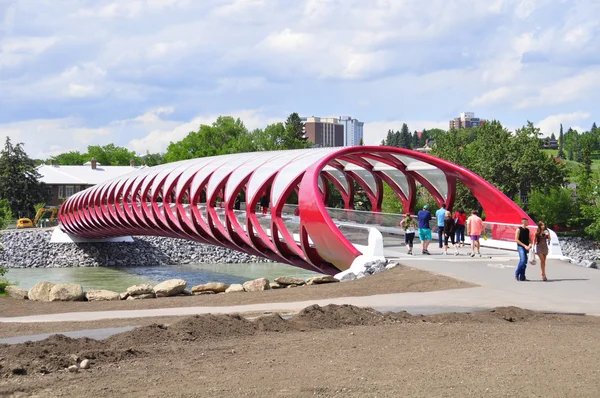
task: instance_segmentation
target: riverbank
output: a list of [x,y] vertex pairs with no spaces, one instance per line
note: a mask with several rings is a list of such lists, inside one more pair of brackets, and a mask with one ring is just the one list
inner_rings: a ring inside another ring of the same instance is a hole
[[271,260],[222,247],[202,244],[188,240],[150,236],[135,236],[133,243],[50,243],[52,230],[33,229],[21,231],[3,231],[0,235],[0,267],[13,268],[74,267],[90,267],[105,266],[109,267],[130,266],[155,266],[177,264],[225,264],[271,262]]
[[[469,397],[532,396],[559,397],[572,395],[595,397],[600,390],[600,378],[596,360],[600,355],[600,340],[593,338],[600,325],[600,317],[545,315],[512,307],[469,314],[446,314],[427,316],[413,316],[406,313],[389,314],[348,306],[312,307],[305,309],[287,321],[274,314],[250,321],[235,315],[205,315],[185,318],[168,326],[150,325],[100,341],[55,336],[40,342],[0,347],[0,396],[66,396],[89,397],[126,395],[130,397],[178,396],[339,396],[349,397],[446,396]],[[65,369],[85,359],[89,359],[89,368],[70,372]]]
[[46,302],[0,298],[1,316],[8,317],[60,313],[90,311],[105,311],[206,306],[228,306],[280,302],[292,302],[333,298],[340,297],[358,297],[381,294],[413,292],[428,292],[442,290],[466,288],[476,286],[469,283],[441,275],[415,269],[410,267],[396,266],[390,270],[357,280],[345,282],[320,285],[311,285],[285,289],[269,290],[254,292],[218,294],[178,297],[165,297],[158,299],[114,301],[74,302]]

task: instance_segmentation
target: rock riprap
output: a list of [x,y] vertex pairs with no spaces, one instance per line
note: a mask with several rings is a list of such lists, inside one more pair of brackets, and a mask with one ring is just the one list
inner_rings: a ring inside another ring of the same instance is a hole
[[[50,243],[52,231],[34,229],[25,231],[3,231],[0,237],[0,244],[4,249],[0,251],[0,266],[9,268],[52,267],[139,266],[150,266],[180,264],[215,264],[271,262],[271,260],[221,247],[201,244],[197,242],[173,238],[146,236],[134,236],[134,243]],[[27,248],[27,255],[23,255],[23,248]]]
[[230,287],[227,284],[218,282],[212,282],[203,284],[192,287],[191,292],[194,294],[198,294],[206,292],[220,293],[224,293]]
[[251,292],[269,290],[270,288],[270,282],[268,279],[264,278],[259,278],[254,280],[245,282],[243,285],[243,289],[247,292]]
[[6,286],[5,291],[8,295],[10,298],[19,299],[27,299],[28,297],[28,291],[22,288],[16,287],[18,286],[14,286],[10,285],[12,286]]

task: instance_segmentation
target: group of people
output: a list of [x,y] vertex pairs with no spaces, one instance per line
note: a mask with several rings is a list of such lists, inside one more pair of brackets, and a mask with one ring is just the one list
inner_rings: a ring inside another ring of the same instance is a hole
[[[446,204],[442,204],[441,208],[436,211],[435,215],[437,219],[439,249],[443,249],[443,255],[447,255],[451,242],[455,255],[459,255],[459,247],[465,247],[465,230],[471,241],[471,257],[480,256],[480,239],[484,234],[485,230],[483,221],[474,209],[469,217],[461,206],[454,214],[447,210]],[[544,222],[538,222],[535,234],[531,240],[527,217],[523,218],[521,226],[515,231],[515,239],[519,256],[519,262],[515,275],[516,281],[526,281],[525,272],[527,265],[529,251],[535,246],[535,253],[540,259],[541,277],[543,281],[547,281],[546,270],[546,261],[549,251],[548,243],[551,239],[549,231],[546,227]],[[404,219],[399,223],[404,232],[405,240],[409,255],[413,254],[414,239],[417,233],[421,243],[421,254],[430,255],[428,248],[432,239],[432,234],[430,223],[433,218],[428,205],[424,205],[422,210],[417,213],[417,220],[413,219],[410,213],[406,213]]]
[[[458,248],[465,246],[465,229],[471,240],[471,257],[475,257],[475,249],[477,253],[481,257],[479,237],[484,233],[484,227],[482,219],[478,216],[477,211],[473,210],[468,218],[463,208],[459,208],[454,214],[447,210],[445,203],[435,214],[437,219],[439,248],[444,250],[444,255],[448,255],[449,242],[455,250],[455,255],[459,254]],[[404,231],[405,241],[409,256],[413,254],[413,244],[417,229],[419,238],[421,242],[422,254],[430,255],[428,248],[432,239],[432,234],[430,223],[433,218],[428,205],[424,205],[422,210],[417,213],[417,221],[411,217],[410,213],[406,213],[404,218],[400,224]]]

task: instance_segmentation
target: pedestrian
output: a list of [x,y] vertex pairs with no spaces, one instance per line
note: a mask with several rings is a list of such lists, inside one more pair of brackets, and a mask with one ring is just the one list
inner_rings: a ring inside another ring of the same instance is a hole
[[446,203],[442,204],[441,208],[436,211],[435,215],[437,220],[438,232],[438,240],[440,250],[443,246],[444,230],[445,219],[446,215],[446,205],[447,207]]
[[415,228],[417,224],[414,219],[410,215],[410,213],[406,213],[404,219],[400,223],[401,228],[404,230],[405,243],[408,248],[407,255],[412,255],[413,247],[413,243],[415,235]]
[[430,211],[428,210],[429,206],[427,205],[428,204],[424,205],[422,210],[418,212],[417,216],[418,220],[418,228],[419,238],[421,242],[422,250],[422,254],[430,255],[428,248],[432,237],[430,225],[432,218]]
[[260,199],[260,204],[262,212],[262,214],[267,214],[269,207],[269,199],[268,195],[263,195]]
[[471,244],[471,257],[475,257],[475,248],[477,249],[477,253],[481,258],[480,247],[480,237],[483,233],[484,228],[482,219],[478,215],[476,210],[473,210],[466,222],[467,228],[467,232],[470,238]]
[[455,249],[455,256],[459,255],[457,242],[455,240],[455,222],[451,215],[450,211],[447,211],[445,216],[444,223],[444,255],[446,255],[449,247],[448,243],[449,239]]
[[515,232],[515,241],[517,244],[517,248],[519,256],[519,262],[515,273],[515,277],[517,281],[527,281],[525,274],[527,264],[528,252],[531,248],[530,239],[530,232],[528,228],[528,219],[523,217],[521,225]]
[[536,232],[534,236],[534,240],[533,244],[536,245],[536,253],[540,259],[541,277],[543,281],[547,281],[546,272],[545,274],[547,254],[549,253],[548,242],[550,239],[550,232],[546,227],[544,222],[540,221]]
[[239,195],[238,195],[235,200],[234,203],[234,209],[236,210],[240,210],[241,206],[241,199]]
[[454,212],[453,218],[455,222],[455,226],[456,234],[455,240],[457,244],[463,247],[465,246],[465,226],[467,218],[466,213],[462,207],[459,207],[455,213]]

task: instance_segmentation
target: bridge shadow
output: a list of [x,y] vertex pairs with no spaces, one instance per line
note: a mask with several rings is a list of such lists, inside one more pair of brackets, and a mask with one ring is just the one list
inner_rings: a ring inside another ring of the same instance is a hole
[[76,243],[78,256],[84,254],[98,265],[110,267],[129,266],[164,265],[177,264],[180,259],[179,256],[169,256],[164,252],[173,252],[159,243],[144,239],[133,238],[136,240],[132,243]]

